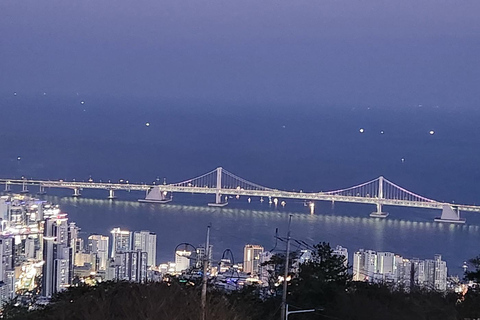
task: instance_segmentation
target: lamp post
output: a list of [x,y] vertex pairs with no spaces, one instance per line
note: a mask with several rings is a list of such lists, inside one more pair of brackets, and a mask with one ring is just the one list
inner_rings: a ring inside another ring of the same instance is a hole
[[281,320],[286,320],[286,317],[288,317],[286,310],[286,302],[288,285],[287,282],[289,263],[290,240],[290,229],[292,217],[290,214],[289,219],[287,237],[287,245],[286,249],[285,266],[284,279],[282,296],[281,309]]
[[288,304],[286,304],[285,320],[288,320],[288,316],[291,314],[300,313],[304,313],[313,312],[317,310],[315,309],[307,309],[303,310],[289,311],[288,306]]
[[206,320],[206,305],[207,283],[208,279],[207,274],[208,269],[209,253],[210,229],[210,224],[207,228],[207,232],[206,241],[205,251],[203,259],[203,270],[202,285],[201,298],[202,320]]

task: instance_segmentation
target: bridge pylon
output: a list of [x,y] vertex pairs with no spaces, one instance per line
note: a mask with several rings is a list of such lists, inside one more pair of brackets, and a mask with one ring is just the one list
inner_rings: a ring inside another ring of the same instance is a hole
[[370,217],[379,218],[385,218],[390,214],[382,211],[382,200],[384,199],[383,186],[384,182],[384,178],[385,177],[381,176],[378,179],[378,189],[377,198],[378,200],[376,204],[377,210],[371,213],[370,212]]
[[216,184],[215,199],[215,203],[208,203],[208,206],[217,207],[223,207],[227,205],[228,203],[227,201],[223,202],[222,201],[222,196],[221,192],[222,190],[222,180],[223,168],[219,166],[216,170]]

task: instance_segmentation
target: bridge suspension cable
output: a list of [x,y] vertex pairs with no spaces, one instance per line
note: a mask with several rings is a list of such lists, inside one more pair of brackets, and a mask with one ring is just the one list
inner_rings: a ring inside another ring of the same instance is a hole
[[214,188],[218,188],[217,181],[217,176],[219,169],[221,172],[221,188],[223,189],[236,190],[234,189],[243,190],[251,190],[272,191],[274,190],[249,181],[238,176],[222,168],[218,168],[204,174],[194,178],[183,181],[178,183],[170,184],[170,186],[179,187],[193,187]]
[[217,169],[215,169],[211,171],[197,177],[180,182],[172,184],[170,184],[171,186],[180,187],[202,187],[215,188],[216,186],[216,175]]
[[404,200],[420,202],[437,203],[437,201],[421,196],[401,187],[394,183],[384,178],[385,186],[384,190],[384,194],[386,199],[397,200]]
[[222,169],[222,175],[223,173],[222,182],[222,188],[231,189],[237,189],[239,188],[245,190],[257,190],[268,191],[272,191],[275,189],[268,188],[244,179],[224,169]]
[[380,178],[376,178],[367,182],[354,186],[342,189],[324,192],[322,193],[329,195],[349,196],[358,197],[377,197],[378,193],[379,184],[378,183]]

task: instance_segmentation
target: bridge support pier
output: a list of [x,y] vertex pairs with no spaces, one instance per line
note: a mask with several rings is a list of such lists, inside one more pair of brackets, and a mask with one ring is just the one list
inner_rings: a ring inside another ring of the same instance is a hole
[[313,201],[309,202],[309,205],[308,205],[310,209],[310,213],[312,216],[315,212],[315,203]]
[[5,183],[5,187],[4,191],[6,192],[10,192],[11,191],[10,184],[8,181],[6,182]]
[[153,203],[167,203],[172,201],[172,193],[170,193],[170,197],[168,198],[167,199],[168,192],[166,191],[161,191],[160,186],[156,186],[146,191],[146,195],[145,199],[141,199],[137,200],[140,202]]
[[215,203],[208,203],[208,206],[217,207],[223,207],[227,205],[228,203],[227,201],[223,202],[222,201],[222,196],[221,192],[222,186],[222,167],[217,167],[216,172],[217,170],[216,183]]
[[384,212],[382,212],[382,205],[381,203],[377,203],[377,211],[370,213],[370,217],[379,218],[386,218],[389,214],[390,213]]
[[40,184],[39,187],[39,192],[36,194],[41,195],[45,195],[46,193],[45,188],[44,186]]
[[74,188],[74,190],[73,188],[74,192],[72,196],[73,197],[79,197],[81,196],[80,192],[80,188]]
[[465,224],[467,220],[460,218],[460,214],[459,210],[455,211],[451,206],[444,204],[442,208],[442,213],[441,217],[438,217],[434,219],[435,222],[450,223],[461,224]]
[[25,180],[22,184],[22,188],[21,193],[28,193],[29,191],[26,183]]
[[116,199],[116,198],[115,194],[114,189],[109,189],[109,194],[108,199],[111,200]]

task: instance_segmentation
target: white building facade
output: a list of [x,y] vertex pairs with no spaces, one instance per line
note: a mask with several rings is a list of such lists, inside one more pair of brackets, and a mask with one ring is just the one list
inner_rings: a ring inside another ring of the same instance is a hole
[[249,244],[244,247],[244,250],[243,272],[248,274],[249,273],[252,275],[257,275],[259,272],[259,268],[261,263],[260,258],[261,254],[264,252],[264,248],[262,246],[258,245],[253,245]]
[[109,237],[107,236],[94,234],[88,237],[88,252],[96,255],[97,264],[97,271],[107,271],[109,257],[108,255],[109,241]]
[[136,231],[133,235],[133,251],[140,250],[147,253],[147,263],[148,267],[156,266],[156,248],[157,236],[154,232],[146,231]]
[[434,259],[421,260],[416,258],[412,259],[406,259],[400,256],[390,252],[378,252],[361,249],[354,253],[353,276],[353,281],[367,281],[377,283],[389,283],[401,288],[408,290],[413,287],[417,287],[439,291],[445,291],[447,287],[447,266],[445,261],[441,260],[441,255],[435,255]]

